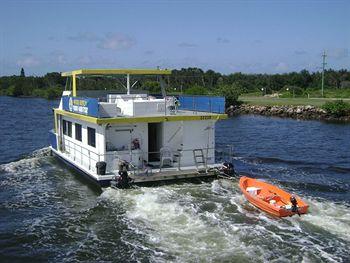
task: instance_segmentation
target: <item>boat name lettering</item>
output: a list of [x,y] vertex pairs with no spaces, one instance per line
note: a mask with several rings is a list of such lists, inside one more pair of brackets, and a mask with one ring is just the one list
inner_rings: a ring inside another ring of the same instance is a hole
[[96,117],[98,117],[99,113],[98,100],[94,98],[80,98],[68,96],[63,96],[62,98],[63,104],[63,108],[64,110],[80,114]]
[[73,105],[86,107],[87,105],[87,101],[78,99],[74,100],[73,101]]

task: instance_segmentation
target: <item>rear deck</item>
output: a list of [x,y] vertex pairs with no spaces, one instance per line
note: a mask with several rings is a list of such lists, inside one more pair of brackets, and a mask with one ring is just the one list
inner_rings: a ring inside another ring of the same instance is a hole
[[216,177],[218,173],[216,169],[212,168],[207,170],[199,171],[195,168],[192,169],[180,170],[168,170],[157,172],[151,174],[145,175],[146,174],[140,175],[136,175],[130,174],[129,176],[133,181],[133,182],[137,184],[140,183],[155,182],[162,181],[168,181],[186,179],[205,178],[209,178]]

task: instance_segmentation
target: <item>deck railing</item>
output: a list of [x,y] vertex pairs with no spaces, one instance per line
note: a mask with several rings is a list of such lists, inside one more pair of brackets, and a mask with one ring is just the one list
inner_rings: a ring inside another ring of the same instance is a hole
[[61,138],[63,137],[58,136],[59,141],[61,141],[60,150],[68,155],[75,161],[89,170],[96,172],[96,169],[95,164],[101,160],[100,156],[101,155],[84,146],[73,141],[73,140],[66,138],[68,137]]
[[204,112],[221,113],[225,113],[225,97],[213,96],[198,96],[180,95],[179,98],[180,105],[179,108],[181,110],[187,110]]
[[[67,154],[71,158],[78,163],[89,170],[96,172],[96,163],[100,161],[105,161],[107,164],[106,174],[114,174],[117,170],[117,166],[120,161],[127,161],[129,164],[130,170],[134,175],[147,174],[152,174],[155,170],[160,171],[165,168],[170,168],[180,170],[183,163],[182,158],[185,154],[192,153],[195,155],[194,150],[201,151],[203,155],[204,163],[197,165],[194,157],[192,165],[189,165],[187,160],[187,166],[195,166],[199,169],[208,169],[208,162],[214,150],[215,160],[212,160],[212,163],[227,161],[232,161],[233,153],[233,145],[225,145],[214,148],[199,148],[193,149],[171,150],[171,156],[164,156],[164,151],[145,152],[140,149],[122,151],[107,152],[104,154],[100,154],[93,151],[87,147],[77,143],[67,137],[63,138],[62,137],[58,140],[62,142],[60,146],[61,151]],[[146,161],[150,155],[157,155],[158,161]],[[137,150],[139,160],[135,161],[132,160],[133,154],[135,154],[135,150]],[[171,165],[167,166],[163,164],[165,159],[171,160]],[[125,156],[129,155],[130,159],[126,160],[121,156]],[[107,162],[113,162],[112,164]]]
[[[128,116],[147,116],[143,113],[154,115],[160,114],[165,116],[176,115],[185,111],[186,113],[195,115],[201,112],[218,113],[225,113],[225,97],[207,96],[189,96],[185,95],[175,96],[167,96],[150,104],[150,97],[137,97],[133,95],[124,95],[124,99],[129,101],[128,103],[119,105],[119,103],[116,104],[116,100],[121,98],[108,94],[107,98],[102,99],[83,97],[62,96],[62,106],[65,111],[67,111],[99,118],[111,117],[115,117],[123,115]],[[120,112],[115,109],[112,111],[107,105],[110,104],[114,104],[120,108]],[[147,102],[147,107],[142,106],[142,102]],[[84,103],[84,107],[78,106]],[[104,101],[104,105],[100,103]]]

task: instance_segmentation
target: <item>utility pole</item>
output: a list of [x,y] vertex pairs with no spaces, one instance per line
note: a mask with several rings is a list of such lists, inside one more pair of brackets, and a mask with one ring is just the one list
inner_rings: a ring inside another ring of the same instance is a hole
[[326,55],[327,57],[325,50],[322,55],[323,60],[322,65],[322,74],[321,89],[322,97],[324,97],[324,75],[325,67],[327,63],[326,62]]

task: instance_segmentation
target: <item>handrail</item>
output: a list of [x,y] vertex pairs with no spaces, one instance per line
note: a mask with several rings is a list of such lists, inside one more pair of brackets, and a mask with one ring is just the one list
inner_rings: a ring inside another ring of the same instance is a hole
[[[80,164],[83,165],[83,156],[87,157],[89,163],[88,164],[88,168],[89,170],[93,170],[95,169],[91,169],[91,161],[95,161],[96,162],[100,161],[100,157],[98,153],[92,151],[86,147],[82,145],[78,144],[72,140],[65,137],[62,141],[62,136],[57,135],[63,145],[62,145],[65,152],[67,152],[71,155],[74,150],[73,158],[74,162],[78,156],[77,154],[76,154],[79,149],[76,148],[80,148],[80,150],[78,153],[80,156]],[[83,150],[87,151],[87,154],[84,153]],[[96,158],[93,158],[92,155],[95,155]],[[73,149],[72,145],[73,143],[74,147]],[[67,149],[68,147],[68,151]]]
[[[107,162],[107,156],[113,156],[114,161],[125,161],[120,157],[122,153],[128,153],[132,157],[133,151],[138,150],[140,151],[140,157],[139,162],[142,164],[138,166],[133,163],[134,162],[129,162],[131,168],[134,175],[143,174],[153,173],[153,168],[149,165],[145,165],[144,157],[150,154],[160,154],[160,158],[163,151],[158,151],[146,152],[141,149],[134,149],[130,150],[118,151],[107,152],[103,154],[95,152],[85,146],[79,144],[70,139],[66,136],[62,136],[56,135],[60,138],[64,137],[64,140],[61,140],[62,148],[72,156],[73,160],[79,159],[81,165],[84,165],[83,161],[84,157],[88,160],[88,169],[93,171],[97,168],[91,164],[98,162],[102,160]],[[223,147],[206,147],[201,149],[206,154],[203,154],[205,161],[205,166],[207,169],[208,154],[210,150],[214,150],[216,153],[220,153],[219,149],[228,149],[228,152],[224,151],[221,151],[221,155],[228,156],[232,159],[233,153],[233,145],[226,145]],[[185,152],[193,152],[193,150],[198,150],[199,148],[195,149],[191,149],[171,150],[173,158],[177,157],[176,161],[178,165],[177,169],[181,171],[181,158]],[[215,159],[223,157],[215,154]],[[111,170],[106,172],[112,172],[116,170]],[[193,161],[194,166],[196,161]],[[159,167],[160,170],[162,167]]]

